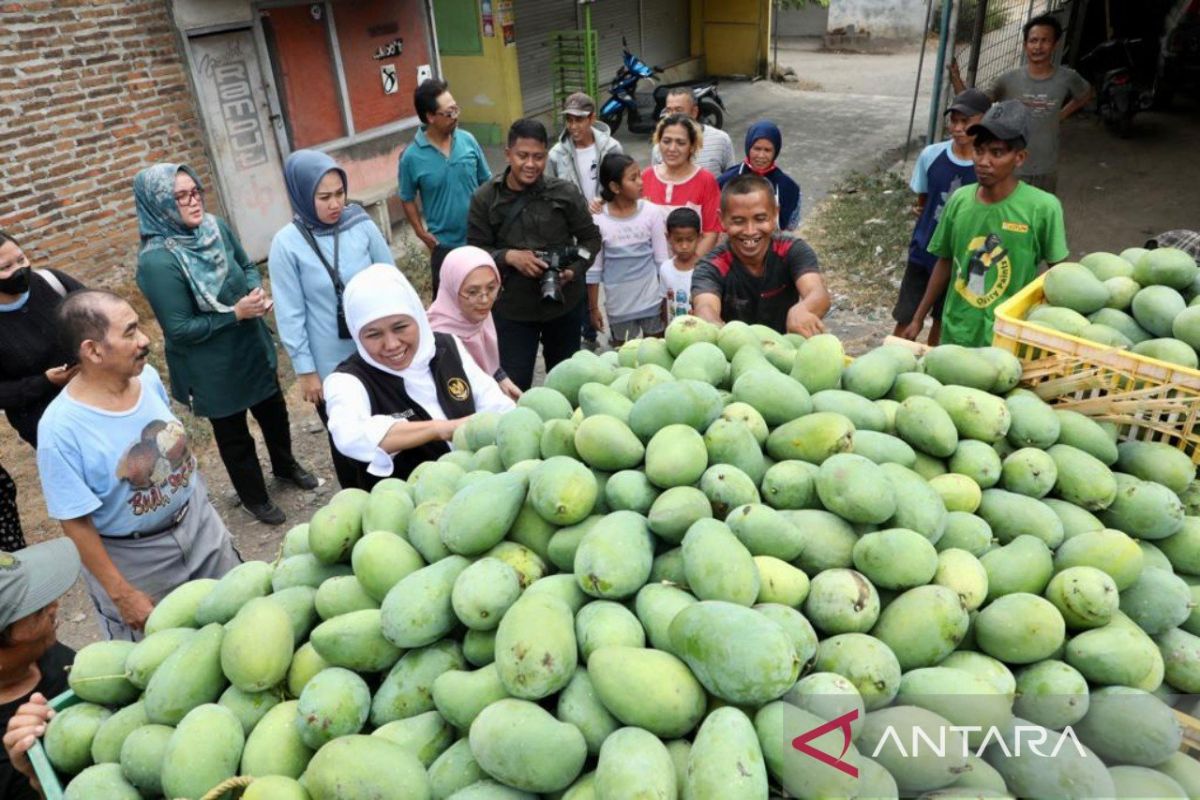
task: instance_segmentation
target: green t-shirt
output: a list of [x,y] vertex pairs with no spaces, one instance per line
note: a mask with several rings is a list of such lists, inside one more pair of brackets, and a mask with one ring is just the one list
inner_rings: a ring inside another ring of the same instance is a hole
[[947,202],[928,247],[929,252],[952,261],[950,278],[943,310],[941,341],[966,346],[986,346],[992,343],[994,308],[1034,280],[1041,262],[1054,263],[1065,259],[1068,255],[1061,203],[1052,195],[1021,181],[1009,197],[998,203],[984,204],[977,199],[978,185],[969,185],[958,189]]

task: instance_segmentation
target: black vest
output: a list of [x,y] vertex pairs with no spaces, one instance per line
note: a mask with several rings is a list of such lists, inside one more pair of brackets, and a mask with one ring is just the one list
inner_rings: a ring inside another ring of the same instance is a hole
[[[372,415],[386,415],[415,422],[432,420],[431,415],[407,395],[403,379],[372,366],[355,353],[341,363],[334,371],[354,376],[362,384],[367,394]],[[435,353],[428,366],[434,379],[439,406],[447,418],[456,419],[468,416],[475,412],[472,390],[464,369],[454,337],[444,333],[434,333]],[[393,456],[394,470],[391,477],[406,479],[418,464],[438,458],[449,451],[449,445],[441,441],[433,441],[419,447],[401,451]],[[382,478],[367,473],[365,464],[359,463],[360,487],[368,490]]]

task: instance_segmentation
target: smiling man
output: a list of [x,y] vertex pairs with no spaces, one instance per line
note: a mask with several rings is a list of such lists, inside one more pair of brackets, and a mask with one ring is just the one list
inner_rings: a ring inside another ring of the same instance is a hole
[[210,502],[181,422],[172,413],[167,393],[156,370],[148,364],[149,338],[140,330],[138,314],[123,298],[106,291],[86,290],[70,294],[59,308],[56,321],[65,351],[77,357],[80,371],[48,407],[39,424],[38,468],[49,517],[60,520],[65,534],[75,543],[84,565],[86,584],[106,639],[137,639],[155,603],[177,586],[194,578],[218,578],[240,562],[227,529]]
[[721,195],[721,214],[728,241],[711,251],[694,271],[692,282],[693,314],[716,324],[737,320],[752,324],[764,324],[782,333],[792,332],[810,337],[825,330],[822,320],[830,306],[830,298],[824,285],[816,255],[808,244],[801,239],[778,235],[778,211],[772,186],[765,178],[751,174],[737,177],[727,184]]
[[938,259],[910,324],[901,332],[903,337],[914,341],[941,294],[945,293],[941,342],[971,347],[991,345],[995,308],[1037,277],[1041,265],[1062,261],[1068,254],[1061,203],[1052,195],[1018,179],[1017,172],[1027,156],[1026,144],[1029,128],[1029,111],[1016,99],[994,104],[967,133],[973,137],[974,163],[978,184],[964,186],[950,196],[927,248]]
[[[519,119],[510,126],[505,152],[508,168],[476,190],[469,207],[467,243],[488,250],[500,270],[503,286],[493,310],[502,368],[523,391],[531,387],[539,344],[547,371],[580,349],[580,333],[586,309],[584,275],[602,246],[600,234],[582,194],[571,182],[545,175],[548,152],[548,136],[543,123],[530,119]],[[552,274],[545,274],[555,260],[558,266]]]

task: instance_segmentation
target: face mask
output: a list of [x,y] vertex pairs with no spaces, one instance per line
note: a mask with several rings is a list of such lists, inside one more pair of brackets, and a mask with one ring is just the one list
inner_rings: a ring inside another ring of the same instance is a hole
[[31,268],[25,267],[17,270],[7,277],[0,279],[0,292],[12,295],[17,295],[25,293],[29,289]]

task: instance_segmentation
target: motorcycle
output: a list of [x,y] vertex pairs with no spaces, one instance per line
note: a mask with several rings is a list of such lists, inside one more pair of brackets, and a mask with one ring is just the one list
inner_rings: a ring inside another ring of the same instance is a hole
[[[718,92],[718,83],[714,78],[660,85],[657,76],[664,71],[659,67],[648,65],[629,50],[623,37],[623,63],[612,80],[609,97],[601,107],[599,117],[614,134],[625,116],[630,132],[641,134],[652,133],[664,111],[667,94],[676,87],[690,87],[699,110],[699,122],[719,128],[723,126],[725,108]],[[655,86],[650,93],[638,92],[638,84],[643,80],[648,80]]]
[[1149,85],[1139,73],[1139,55],[1147,43],[1140,39],[1114,39],[1101,43],[1081,59],[1081,64],[1092,73],[1096,92],[1097,112],[1107,129],[1124,139],[1132,134],[1134,117],[1140,111],[1152,106],[1154,98],[1152,89],[1143,87]]

